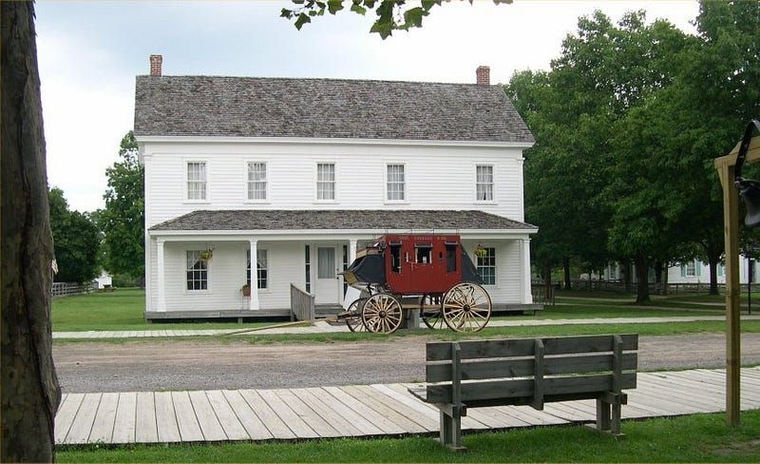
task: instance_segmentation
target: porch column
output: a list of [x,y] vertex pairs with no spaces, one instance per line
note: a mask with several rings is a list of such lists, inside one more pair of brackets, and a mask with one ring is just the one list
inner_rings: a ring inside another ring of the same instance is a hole
[[251,277],[249,309],[252,310],[256,310],[260,309],[258,290],[258,280],[257,249],[257,240],[249,239],[250,248],[251,270]]
[[349,241],[348,254],[348,265],[350,266],[356,258],[356,250],[357,240],[355,239],[350,239]]
[[522,253],[523,257],[523,266],[524,270],[523,274],[524,278],[524,285],[523,283],[524,293],[523,300],[525,304],[533,304],[531,288],[532,283],[531,272],[530,247],[530,238],[526,238],[522,240],[523,249]]
[[164,238],[158,238],[156,242],[157,244],[157,311],[166,312],[165,289],[165,273],[164,266],[165,262],[164,247]]

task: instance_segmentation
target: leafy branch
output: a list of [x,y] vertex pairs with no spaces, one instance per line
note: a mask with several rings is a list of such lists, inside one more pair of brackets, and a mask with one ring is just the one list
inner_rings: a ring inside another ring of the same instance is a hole
[[[368,10],[374,10],[378,18],[371,27],[370,32],[379,34],[382,39],[391,36],[393,31],[398,30],[407,31],[412,28],[422,27],[423,18],[429,15],[431,9],[435,6],[441,5],[444,0],[421,0],[415,3],[420,6],[408,7],[407,0],[291,0],[293,4],[299,5],[293,9],[283,8],[280,16],[289,20],[293,20],[296,28],[300,30],[304,24],[311,23],[313,18],[324,15],[326,11],[333,15],[344,9],[344,4],[349,3],[351,12],[364,16]],[[511,4],[513,0],[491,0],[496,4]],[[467,0],[472,5],[474,0]]]

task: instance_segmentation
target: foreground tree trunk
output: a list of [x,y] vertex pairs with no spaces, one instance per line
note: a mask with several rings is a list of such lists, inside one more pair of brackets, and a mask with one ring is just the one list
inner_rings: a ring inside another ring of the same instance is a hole
[[60,390],[52,359],[52,340],[50,318],[51,265],[53,250],[48,209],[45,152],[34,24],[34,10],[31,2],[1,2],[0,3],[2,116],[1,125],[0,194],[2,245],[2,267],[0,277],[2,284],[1,350],[2,366],[0,399],[2,419],[0,462],[50,462],[54,460],[54,418],[60,399]]
[[650,302],[649,285],[648,278],[649,280],[649,270],[648,261],[646,257],[643,253],[639,252],[636,256],[635,261],[637,284],[637,292],[636,303],[646,303]]

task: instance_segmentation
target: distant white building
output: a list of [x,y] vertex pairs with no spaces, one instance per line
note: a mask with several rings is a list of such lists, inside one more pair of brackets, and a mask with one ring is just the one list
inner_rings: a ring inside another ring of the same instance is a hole
[[103,289],[112,286],[112,277],[107,271],[103,270],[100,276],[93,280],[93,284],[95,284],[98,289]]
[[[711,283],[710,277],[709,264],[696,259],[687,262],[672,266],[668,268],[667,281],[668,284],[707,284]],[[605,269],[602,276],[603,280],[621,280],[623,277],[622,266],[618,263],[610,263]],[[746,284],[748,281],[750,260],[741,256],[739,271],[740,283]],[[722,263],[717,266],[717,282],[720,284],[725,284],[725,267]],[[758,262],[754,260],[752,262],[751,284],[757,282],[758,268]],[[651,280],[654,280],[652,272],[650,272],[651,276]],[[635,281],[635,270],[632,275]]]

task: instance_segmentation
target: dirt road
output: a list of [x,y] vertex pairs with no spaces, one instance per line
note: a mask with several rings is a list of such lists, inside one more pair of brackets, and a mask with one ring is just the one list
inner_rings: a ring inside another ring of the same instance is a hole
[[[424,380],[424,345],[430,338],[416,337],[395,337],[389,341],[306,344],[281,344],[253,345],[243,341],[158,341],[150,340],[115,343],[89,342],[56,344],[52,351],[62,390],[67,393],[180,390],[309,387],[333,385],[414,382]],[[640,337],[639,370],[725,367],[725,337],[721,334],[688,335]],[[760,363],[760,334],[744,334],[742,338],[742,363]]]

